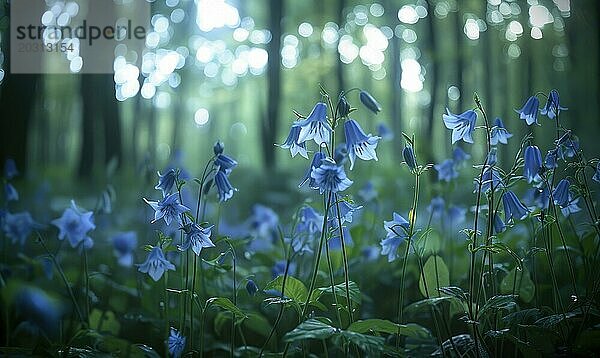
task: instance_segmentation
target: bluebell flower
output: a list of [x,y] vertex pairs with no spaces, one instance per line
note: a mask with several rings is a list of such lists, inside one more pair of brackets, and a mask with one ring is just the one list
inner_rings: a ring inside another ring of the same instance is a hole
[[495,166],[493,165],[497,164],[497,149],[496,147],[492,147],[488,153],[487,156],[486,160],[486,164],[489,166]]
[[347,117],[351,110],[351,107],[347,100],[345,96],[341,95],[339,98],[336,109],[338,116],[342,118]]
[[356,206],[352,204],[345,200],[341,200],[337,203],[332,203],[328,217],[328,221],[334,221],[333,227],[337,227],[338,221],[338,212],[337,208],[339,204],[339,212],[342,224],[347,222],[351,223],[353,219],[354,212],[363,208],[363,206]]
[[183,352],[185,348],[186,342],[186,337],[182,335],[179,331],[172,327],[170,329],[170,334],[168,338],[168,349],[171,356],[175,358],[179,358]]
[[322,161],[326,158],[325,154],[321,152],[315,152],[313,156],[313,158],[305,174],[303,179],[298,186],[302,186],[304,183],[309,182],[309,187],[313,189],[317,189],[317,187],[315,183],[315,181],[311,176],[312,172],[315,168],[320,166]]
[[176,221],[181,225],[181,220],[180,215],[190,210],[189,208],[179,203],[178,193],[173,193],[158,201],[149,201],[144,198],[143,200],[155,210],[154,218],[150,223],[154,223],[162,218],[163,218],[166,224],[170,225],[172,221]]
[[570,182],[566,179],[562,179],[557,185],[553,192],[554,204],[558,205],[562,207],[568,206],[570,197],[569,190]]
[[13,244],[18,243],[22,246],[24,245],[26,240],[31,234],[33,230],[42,228],[42,225],[34,221],[30,214],[26,211],[13,214],[5,212],[2,222],[2,228],[6,237],[10,238]]
[[348,151],[346,147],[346,143],[341,143],[337,144],[334,150],[334,161],[340,165],[344,165],[348,157]]
[[234,193],[237,189],[232,186],[225,172],[219,170],[215,176],[214,183],[217,189],[217,194],[220,202],[224,202],[228,200],[232,197]]
[[430,203],[427,207],[427,211],[433,216],[431,217],[441,217],[443,214],[445,210],[445,203],[444,199],[440,196],[436,196],[431,199]]
[[549,206],[550,192],[545,184],[543,184],[538,187],[534,187],[532,193],[532,204],[536,207],[542,210],[547,210]]
[[558,157],[557,149],[553,149],[548,151],[544,161],[544,165],[547,169],[551,169],[559,167],[558,166],[557,155]]
[[[274,278],[284,275],[287,263],[287,261],[285,260],[280,260],[274,263],[271,271],[273,279]],[[288,276],[293,276],[295,273],[297,266],[298,265],[294,262],[290,262],[290,264],[288,268]]]
[[380,254],[388,256],[388,262],[394,261],[398,255],[398,246],[408,237],[409,222],[400,215],[394,212],[392,221],[384,221],[384,228],[386,231],[386,238],[381,241],[382,250]]
[[529,211],[519,200],[513,192],[509,190],[504,193],[502,199],[504,210],[505,222],[510,222],[514,219],[521,220],[528,215]]
[[578,137],[568,134],[562,137],[563,139],[559,140],[558,155],[561,159],[566,160],[567,158],[571,158],[575,156],[580,146]]
[[596,168],[594,175],[592,176],[592,180],[596,181],[596,182],[600,183],[600,161],[599,161]]
[[512,134],[507,131],[502,120],[498,116],[495,120],[494,125],[491,130],[490,139],[490,144],[495,146],[499,143],[503,144],[507,144],[507,140],[513,136]]
[[368,262],[376,260],[380,254],[380,248],[376,246],[372,245],[364,247],[361,251],[361,254],[364,260]]
[[473,143],[472,134],[475,128],[475,124],[477,119],[477,115],[475,111],[471,110],[468,110],[460,114],[454,114],[449,111],[449,109],[446,109],[448,113],[443,115],[443,120],[446,127],[447,128],[452,130],[452,145],[456,142],[461,139],[468,143]]
[[134,251],[137,246],[137,236],[136,232],[132,231],[116,233],[112,238],[112,241],[114,250],[114,254],[118,259],[119,265],[126,267],[131,267],[133,264],[133,255]]
[[447,217],[448,221],[452,227],[454,227],[463,223],[466,219],[466,214],[467,210],[466,208],[454,205],[450,205],[448,209]]
[[175,169],[169,169],[161,175],[161,172],[157,172],[159,177],[158,184],[154,188],[162,191],[163,197],[168,195],[174,187],[176,179],[176,173]]
[[378,193],[375,189],[373,182],[369,180],[365,184],[357,193],[360,198],[365,202],[369,202],[377,198]]
[[19,287],[14,297],[15,314],[21,320],[30,324],[36,329],[42,330],[50,337],[56,338],[56,333],[60,328],[59,324],[64,311],[63,307],[59,301],[53,298],[40,288],[27,285]]
[[299,221],[296,227],[296,233],[301,234],[313,235],[319,232],[321,232],[323,223],[324,217],[325,216],[321,215],[310,206],[307,205],[302,207],[299,211],[298,215]]
[[331,127],[327,121],[327,108],[326,104],[322,102],[318,102],[314,107],[309,116],[305,119],[294,122],[294,126],[297,126],[301,128],[297,141],[299,143],[303,143],[306,141],[314,140],[319,146],[324,143],[328,143],[330,140],[331,131],[332,131]]
[[343,191],[352,185],[354,182],[347,178],[346,174],[343,167],[337,165],[331,158],[327,158],[322,161],[320,166],[313,169],[311,173],[311,178],[315,180],[314,184],[319,190],[321,195],[322,194],[327,191],[335,193]]
[[308,159],[308,155],[305,142],[299,143],[298,140],[301,129],[299,126],[293,125],[290,130],[288,136],[283,144],[278,146],[285,149],[290,149],[291,156],[294,157],[298,154],[307,159]]
[[[486,167],[483,172],[481,188],[482,192],[485,192],[491,189],[496,190],[503,187],[504,185],[497,170],[492,167]],[[476,179],[475,183],[475,187],[474,192],[478,191],[478,184]]]
[[255,204],[252,208],[252,213],[249,219],[249,226],[251,231],[254,236],[263,237],[270,237],[276,229],[279,222],[279,218],[277,214],[270,208],[260,204]]
[[67,239],[72,247],[75,248],[83,243],[82,248],[87,250],[93,246],[93,240],[86,234],[90,231],[95,229],[93,214],[91,211],[83,212],[77,207],[74,201],[71,201],[71,208],[66,208],[61,217],[50,222],[59,229],[59,240]]
[[255,282],[251,279],[248,279],[246,286],[246,289],[249,294],[249,295],[253,296],[259,291],[258,287]]
[[458,164],[463,162],[471,158],[471,155],[465,152],[461,147],[457,146],[458,147],[455,147],[452,154],[452,158],[454,162]]
[[234,159],[227,155],[223,154],[218,154],[215,159],[214,162],[215,167],[217,167],[219,171],[221,171],[225,172],[225,174],[229,175],[234,167],[235,167],[239,164]]
[[[335,230],[327,242],[329,246],[330,250],[340,250],[341,248],[341,240],[339,232],[339,230]],[[347,248],[349,246],[353,246],[353,242],[351,234],[349,229],[347,226],[343,226],[342,230],[344,239],[344,244]]]
[[383,141],[390,141],[394,138],[394,134],[390,128],[383,122],[379,122],[376,126],[376,130],[379,137],[381,137]]
[[554,88],[549,94],[547,101],[544,107],[539,111],[543,115],[547,115],[549,119],[553,119],[559,114],[561,110],[567,110],[567,108],[560,106],[559,95],[557,91]]
[[177,248],[181,251],[185,251],[191,248],[194,253],[198,256],[200,255],[202,248],[207,248],[215,246],[210,238],[211,234],[211,230],[214,225],[204,228],[199,225],[195,223],[189,223],[185,225],[181,228],[185,231],[185,237],[184,242]]
[[213,152],[215,156],[216,156],[223,153],[224,149],[224,143],[220,141],[217,141],[213,146]]
[[380,105],[374,97],[369,93],[363,90],[361,90],[359,94],[359,98],[363,105],[376,114],[381,111],[381,107]]
[[352,119],[349,119],[344,122],[344,130],[346,143],[346,147],[350,161],[350,170],[353,169],[356,158],[357,157],[366,161],[372,159],[376,161],[378,160],[376,153],[376,149],[378,142],[381,138],[370,134],[367,135],[356,121]]
[[570,194],[569,195],[568,203],[565,207],[561,207],[561,211],[564,216],[567,217],[571,214],[581,211],[581,208],[578,206],[579,198],[577,198],[573,200]]
[[52,280],[53,279],[54,271],[54,265],[51,259],[47,257],[40,257],[39,260],[44,274],[48,280]]
[[458,171],[456,171],[454,161],[451,159],[445,159],[442,163],[434,165],[434,167],[438,173],[438,181],[444,181],[449,182],[453,179],[457,178],[459,175]]
[[18,201],[19,199],[19,195],[17,191],[11,183],[5,183],[4,187],[5,191],[5,195],[7,202],[10,201]]
[[160,246],[155,246],[150,252],[147,257],[145,262],[137,265],[140,272],[149,274],[154,281],[158,281],[163,275],[165,271],[170,270],[175,270],[175,266],[165,258],[164,254]]
[[5,177],[5,178],[9,180],[13,178],[19,174],[18,169],[17,171],[16,165],[13,159],[10,158],[6,160],[4,169]]
[[416,160],[414,152],[412,146],[405,146],[402,153],[405,161],[408,166],[413,171],[416,167]]
[[520,115],[520,119],[524,119],[528,125],[535,123],[537,124],[538,111],[539,107],[539,101],[536,96],[532,96],[528,98],[528,99],[521,109],[515,111]]
[[503,221],[498,213],[495,213],[494,217],[493,226],[493,230],[495,234],[501,233],[501,232],[505,231],[506,227],[505,223]]
[[540,149],[536,146],[528,146],[524,152],[524,176],[527,180],[528,184],[535,180],[536,182],[541,180],[539,173],[542,168],[542,159]]

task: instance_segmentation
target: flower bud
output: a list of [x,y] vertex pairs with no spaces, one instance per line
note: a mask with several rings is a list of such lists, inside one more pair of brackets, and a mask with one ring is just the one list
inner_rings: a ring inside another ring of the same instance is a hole
[[221,141],[218,141],[214,144],[213,148],[214,154],[217,155],[222,154],[224,150],[224,145]]
[[337,106],[337,111],[340,117],[347,117],[350,111],[350,106],[348,102],[347,101],[345,96],[341,96],[339,99]]
[[246,285],[246,288],[248,292],[251,296],[254,296],[258,291],[258,287],[253,280],[249,279]]
[[381,111],[381,107],[380,105],[375,99],[372,95],[365,91],[361,90],[359,96],[360,101],[370,110],[376,114]]
[[402,153],[405,161],[411,170],[414,170],[416,167],[416,161],[414,153],[412,146],[405,146]]

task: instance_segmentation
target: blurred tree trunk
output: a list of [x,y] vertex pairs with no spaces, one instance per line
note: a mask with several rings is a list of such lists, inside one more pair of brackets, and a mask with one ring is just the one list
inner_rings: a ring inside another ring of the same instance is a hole
[[81,148],[79,161],[78,176],[86,178],[91,176],[94,167],[95,151],[95,125],[97,116],[101,110],[97,79],[97,75],[93,74],[80,74],[80,89],[82,101],[82,127]]
[[[337,50],[334,51],[336,59],[336,73],[338,85],[338,89],[339,89],[338,93],[344,90],[347,90],[345,82],[344,65],[341,59]],[[337,5],[338,18],[337,19],[338,26],[342,27],[345,19],[344,14],[344,10],[346,6],[346,0],[338,0]],[[338,97],[333,97],[334,103],[337,98]],[[338,41],[339,44],[339,38]]]
[[455,28],[456,42],[455,46],[456,52],[456,86],[458,87],[460,95],[456,103],[456,107],[454,110],[457,112],[461,112],[463,109],[463,97],[465,93],[463,77],[463,71],[464,67],[462,42],[463,36],[463,29],[462,16],[460,10],[461,9],[457,9],[455,19]]
[[[391,75],[387,77],[390,79],[391,95],[390,101],[391,105],[391,124],[393,132],[398,139],[393,141],[393,154],[396,161],[402,160],[401,157],[402,148],[401,133],[403,128],[402,123],[402,113],[401,106],[403,95],[403,91],[400,84],[402,72],[401,73],[400,52],[400,38],[394,34],[390,40],[391,44],[390,60],[391,66]],[[395,9],[392,1],[388,0],[386,4],[387,10],[385,13],[388,14],[388,20],[391,26],[398,23],[397,12],[392,9]]]
[[[430,15],[426,17],[428,30],[428,41],[427,48],[429,49],[431,69],[429,73],[429,79],[431,95],[431,98],[427,113],[427,121],[426,136],[429,140],[433,140],[434,117],[436,117],[436,107],[438,95],[438,89],[439,85],[438,81],[439,73],[439,65],[437,45],[436,30],[434,24],[435,15],[428,0],[427,5],[427,12]],[[427,145],[421,146],[421,150],[425,149],[424,154],[425,163],[431,163],[434,161],[433,154],[434,146]]]
[[116,161],[117,167],[121,166],[122,158],[121,127],[119,104],[114,94],[115,92],[115,85],[112,74],[101,74],[100,81],[102,85],[101,91],[104,93],[102,109],[104,129],[104,162],[107,164],[112,161]]
[[[0,165],[4,166],[4,161],[8,158],[14,159],[18,169],[23,173],[27,170],[28,165],[27,160],[27,144],[32,111],[35,101],[35,95],[40,88],[38,84],[41,76],[37,74],[14,74],[10,73],[10,42],[9,31],[3,31],[2,36],[2,51],[4,55],[4,60],[3,67],[5,74],[0,91],[0,106],[3,112],[0,118],[0,161]],[[5,6],[4,12],[9,13],[8,3],[4,2]]]
[[267,169],[273,169],[275,166],[275,160],[274,143],[276,142],[279,114],[279,108],[281,93],[281,56],[280,51],[281,45],[283,6],[283,0],[269,0],[270,19],[269,24],[269,28],[273,37],[267,46],[268,58],[267,81],[268,81],[267,112],[266,118],[262,123],[262,150],[264,163]]

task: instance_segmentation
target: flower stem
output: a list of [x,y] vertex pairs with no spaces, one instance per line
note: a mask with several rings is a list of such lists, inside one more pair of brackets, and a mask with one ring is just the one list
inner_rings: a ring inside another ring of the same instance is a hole
[[349,316],[349,324],[353,323],[353,311],[350,297],[349,284],[349,271],[347,255],[344,237],[340,210],[339,206],[339,202],[337,193],[335,193],[335,201],[337,216],[338,225],[341,244],[343,260],[344,268],[344,274],[347,305]]

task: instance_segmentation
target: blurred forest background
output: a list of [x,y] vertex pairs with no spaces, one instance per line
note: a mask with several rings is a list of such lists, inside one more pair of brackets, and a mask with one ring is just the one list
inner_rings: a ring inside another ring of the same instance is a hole
[[[359,87],[368,90],[382,104],[383,110],[377,116],[362,110],[356,112],[366,130],[376,133],[383,123],[395,134],[395,140],[379,146],[381,167],[401,162],[401,131],[420,137],[419,154],[429,162],[438,162],[449,155],[451,148],[441,117],[446,107],[457,113],[473,107],[473,91],[478,92],[491,118],[501,117],[510,131],[521,137],[514,108],[520,108],[527,96],[556,87],[569,110],[562,119],[579,135],[585,151],[599,153],[599,92],[600,2],[593,0],[460,0],[364,1],[342,0],[313,1],[271,0],[156,0],[151,2],[152,24],[143,55],[115,49],[115,75],[11,75],[9,69],[9,1],[3,0],[0,15],[2,46],[0,78],[1,158],[12,157],[30,178],[43,176],[101,185],[107,171],[131,177],[143,170],[153,174],[170,163],[182,163],[195,172],[212,154],[212,145],[217,138],[226,143],[228,152],[239,160],[240,167],[258,173],[294,169],[302,172],[306,168],[284,159],[290,154],[273,145],[282,142],[294,118],[293,109],[306,114],[320,98],[318,85],[322,84],[335,98],[339,90]],[[536,129],[536,141],[552,141],[553,125]],[[132,64],[141,55],[141,67]]]

